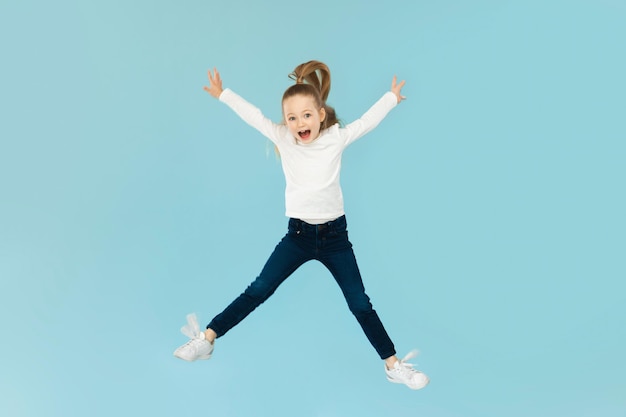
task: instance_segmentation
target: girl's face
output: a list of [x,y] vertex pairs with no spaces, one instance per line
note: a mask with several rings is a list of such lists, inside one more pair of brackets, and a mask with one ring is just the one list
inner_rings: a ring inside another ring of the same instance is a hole
[[320,133],[321,124],[326,115],[324,108],[318,109],[315,99],[308,95],[298,94],[287,98],[283,102],[283,112],[286,124],[292,135],[301,143],[309,143],[317,139]]

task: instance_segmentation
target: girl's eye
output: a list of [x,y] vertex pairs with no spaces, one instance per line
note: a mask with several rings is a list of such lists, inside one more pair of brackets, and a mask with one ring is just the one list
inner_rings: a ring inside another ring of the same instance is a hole
[[296,118],[292,116],[287,119],[290,121],[294,121],[295,119]]
[[311,116],[311,114],[309,113],[307,113],[303,116],[306,118],[310,118]]

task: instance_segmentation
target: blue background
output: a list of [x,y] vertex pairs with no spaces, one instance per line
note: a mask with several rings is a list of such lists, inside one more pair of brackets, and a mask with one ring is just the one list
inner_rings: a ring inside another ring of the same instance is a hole
[[[626,417],[625,242],[626,3],[620,0],[420,1],[372,2],[321,0],[313,3],[232,1],[22,1],[0,5],[0,278],[0,416],[241,416]],[[422,351],[416,362],[432,379],[428,388],[417,393],[385,381],[383,367],[348,310],[330,275],[318,263],[305,264],[270,300],[218,343],[212,361],[190,364],[173,358],[172,351],[186,340],[178,331],[193,310],[205,324],[253,280],[285,229],[282,171],[269,143],[203,90],[207,68],[218,66],[225,83],[279,122],[281,94],[291,81],[286,76],[297,64],[312,59],[322,60],[332,68],[333,84],[329,100],[344,121],[355,120],[389,88],[393,74],[407,80],[404,101],[378,128],[346,151],[342,179],[351,236],[369,294],[402,356],[416,346]]]

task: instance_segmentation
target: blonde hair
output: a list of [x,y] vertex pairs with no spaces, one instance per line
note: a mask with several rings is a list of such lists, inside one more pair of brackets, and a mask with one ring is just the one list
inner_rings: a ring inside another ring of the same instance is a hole
[[326,116],[321,125],[321,129],[325,129],[339,122],[333,107],[327,105],[326,103],[330,90],[331,84],[330,71],[327,65],[319,61],[312,60],[297,66],[288,76],[297,83],[291,86],[284,92],[282,99],[283,103],[286,99],[296,95],[304,95],[312,97],[315,101],[319,109],[324,108]]

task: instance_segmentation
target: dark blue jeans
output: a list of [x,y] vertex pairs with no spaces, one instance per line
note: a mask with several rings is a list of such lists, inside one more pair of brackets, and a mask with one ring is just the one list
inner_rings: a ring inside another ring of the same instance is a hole
[[395,355],[395,348],[366,294],[351,244],[348,239],[346,220],[344,215],[333,221],[319,225],[312,225],[298,219],[289,219],[288,232],[278,244],[259,275],[240,296],[235,299],[224,311],[215,317],[207,327],[215,331],[220,338],[272,295],[278,287],[283,282],[304,263],[313,260],[318,260],[330,271],[341,289],[350,310],[356,318],[370,342],[382,360]]

